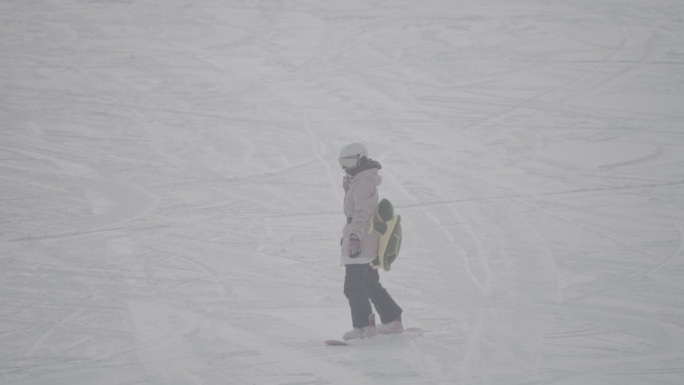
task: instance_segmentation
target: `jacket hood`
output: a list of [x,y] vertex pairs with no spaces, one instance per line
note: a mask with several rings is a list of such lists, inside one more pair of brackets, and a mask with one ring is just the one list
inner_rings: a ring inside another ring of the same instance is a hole
[[382,183],[382,178],[379,174],[379,170],[381,169],[381,165],[377,162],[372,160],[367,160],[367,161],[353,169],[346,170],[347,172],[343,179],[343,187],[345,192],[350,190],[350,186],[362,179],[368,179],[372,181],[376,187]]
[[379,170],[383,168],[382,167],[379,162],[364,157],[364,159],[359,166],[346,170],[346,173],[352,177],[363,171],[371,169],[375,169]]

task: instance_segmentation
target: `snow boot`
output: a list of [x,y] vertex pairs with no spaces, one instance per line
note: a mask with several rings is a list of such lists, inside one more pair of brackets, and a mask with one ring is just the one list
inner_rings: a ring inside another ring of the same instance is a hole
[[371,313],[369,317],[369,325],[361,328],[355,328],[348,332],[344,333],[343,338],[346,341],[354,339],[372,338],[377,334],[376,329],[375,318],[375,314]]
[[379,334],[396,334],[403,333],[404,329],[401,316],[398,317],[398,318],[388,323],[377,326],[376,331]]

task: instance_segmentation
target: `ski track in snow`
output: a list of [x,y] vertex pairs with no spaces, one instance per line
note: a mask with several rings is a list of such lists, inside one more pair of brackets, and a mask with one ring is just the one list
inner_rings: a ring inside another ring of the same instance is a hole
[[[441,1],[221,1],[11,0],[0,3],[0,131],[0,384],[323,384],[555,384],[681,384],[684,379],[684,151],[684,76],[684,9],[678,0],[520,1],[445,2]],[[405,324],[424,328],[423,336],[386,336],[341,348],[322,345],[350,328],[337,245],[343,224],[341,174],[335,159],[340,146],[361,140],[383,165],[381,195],[390,198],[401,215],[405,236],[401,258],[381,280],[404,309]]]

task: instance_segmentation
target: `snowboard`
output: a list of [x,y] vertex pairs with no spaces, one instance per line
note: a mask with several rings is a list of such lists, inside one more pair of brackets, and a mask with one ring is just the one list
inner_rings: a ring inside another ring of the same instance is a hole
[[[404,335],[410,337],[415,336],[415,337],[423,335],[423,329],[416,327],[405,328],[402,333],[390,334],[380,334],[377,336],[385,336],[389,337],[394,336],[400,336]],[[334,339],[325,340],[324,343],[329,346],[349,346],[354,344],[354,341],[363,341],[372,340],[376,338],[365,338],[354,340],[346,341]]]

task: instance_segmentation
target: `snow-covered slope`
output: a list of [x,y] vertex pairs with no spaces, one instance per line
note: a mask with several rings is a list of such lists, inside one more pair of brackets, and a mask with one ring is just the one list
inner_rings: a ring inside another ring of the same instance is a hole
[[[0,384],[300,384],[582,384],[682,384],[684,378],[684,5],[679,0],[482,1],[410,0],[280,1],[2,0],[0,10]],[[383,337],[348,348],[323,346],[322,340],[339,337],[350,325],[337,249],[343,218],[341,176],[335,157],[343,143],[362,140],[383,167],[382,196],[392,199],[403,218],[405,237],[401,258],[381,280],[404,309],[405,325],[424,328],[422,337]]]

